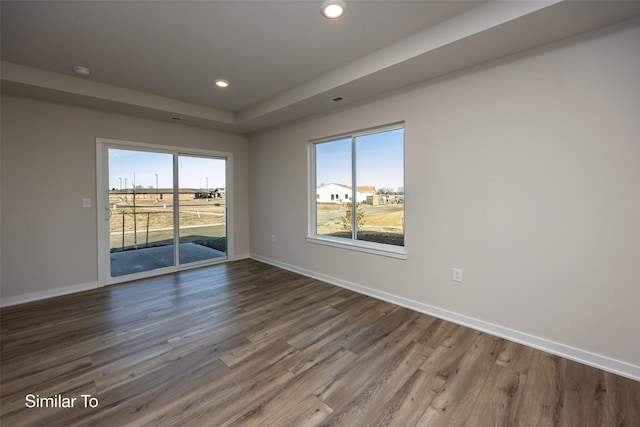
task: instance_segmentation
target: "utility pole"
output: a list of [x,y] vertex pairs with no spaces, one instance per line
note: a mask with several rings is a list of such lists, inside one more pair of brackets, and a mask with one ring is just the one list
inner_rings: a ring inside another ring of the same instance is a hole
[[132,184],[133,192],[133,208],[134,230],[134,249],[138,249],[137,240],[137,227],[136,206],[136,192],[135,175],[135,171],[133,174],[133,180]]

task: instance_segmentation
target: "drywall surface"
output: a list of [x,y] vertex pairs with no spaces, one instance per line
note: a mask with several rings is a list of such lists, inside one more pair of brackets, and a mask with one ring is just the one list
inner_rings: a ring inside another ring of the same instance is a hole
[[[418,307],[424,307],[532,343],[583,359],[640,379],[639,324],[640,279],[636,273],[640,258],[640,70],[640,27],[635,20],[468,70],[364,104],[250,137],[251,253],[255,257]],[[406,261],[307,242],[308,168],[307,161],[309,140],[401,121],[405,121]],[[452,267],[463,268],[463,283],[452,282]]]
[[[161,145],[180,146],[233,153],[235,198],[234,222],[235,254],[249,254],[248,213],[248,144],[245,136],[153,120],[19,97],[2,94],[2,206],[2,266],[1,295],[3,299],[24,295],[51,296],[61,289],[71,291],[95,287],[97,282],[96,177],[96,138],[106,138]],[[82,198],[91,198],[91,208],[83,208]]]

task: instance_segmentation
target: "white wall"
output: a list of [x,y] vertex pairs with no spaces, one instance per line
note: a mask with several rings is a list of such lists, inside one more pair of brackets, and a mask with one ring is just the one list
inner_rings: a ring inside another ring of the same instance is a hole
[[[20,301],[25,295],[29,298],[50,296],[56,293],[95,287],[97,279],[96,190],[96,137],[230,152],[234,153],[234,198],[235,254],[249,254],[248,212],[248,144],[245,136],[153,120],[12,96],[2,94],[2,131],[1,204],[2,208],[1,271],[1,294],[3,301]],[[91,198],[92,208],[82,209],[82,198]]]
[[328,184],[316,188],[317,201],[321,203],[345,203],[349,202],[350,198],[349,197],[352,189],[343,185],[333,184]]
[[[255,257],[418,308],[640,379],[640,279],[636,271],[640,261],[640,38],[640,26],[637,20],[488,64],[395,95],[328,115],[250,137],[251,251]],[[309,140],[405,120],[406,154],[406,261],[307,243],[307,148]],[[456,285],[451,279],[451,267],[463,268],[464,282]]]

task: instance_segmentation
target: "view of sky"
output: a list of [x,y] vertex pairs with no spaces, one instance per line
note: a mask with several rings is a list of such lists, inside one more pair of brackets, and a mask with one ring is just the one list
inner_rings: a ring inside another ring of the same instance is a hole
[[[373,186],[377,189],[384,188],[390,188],[395,191],[404,186],[404,168],[403,129],[399,129],[357,137],[355,150],[356,160],[356,181],[358,186]],[[316,185],[334,183],[351,186],[351,171],[352,167],[351,154],[351,138],[347,138],[329,142],[316,144]]]
[[[109,149],[109,188],[122,189],[131,189],[134,185],[146,188],[156,188],[156,181],[159,188],[171,188],[173,184],[173,154],[115,149]],[[211,189],[225,187],[225,159],[194,157],[181,155],[178,162],[179,174],[179,184],[181,188]]]
[[[388,131],[356,137],[356,177],[358,186],[373,186],[377,189],[390,188],[396,192],[404,186],[404,174],[403,129]],[[171,188],[173,184],[173,154],[109,148],[109,188],[122,189],[132,189],[134,185],[146,188]],[[316,144],[316,181],[318,185],[332,183],[351,185],[351,138]],[[225,187],[225,159],[186,156],[181,155],[178,162],[179,172],[179,185],[183,188],[209,189]]]

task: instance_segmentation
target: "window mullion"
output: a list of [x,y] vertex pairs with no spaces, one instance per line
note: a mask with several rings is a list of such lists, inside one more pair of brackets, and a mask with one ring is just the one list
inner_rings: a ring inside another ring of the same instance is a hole
[[352,186],[351,205],[352,239],[357,241],[357,196],[356,163],[356,137],[354,136],[350,139],[352,139],[351,149],[352,171]]
[[180,207],[179,174],[179,154],[175,151],[173,154],[173,202],[174,210],[173,214],[174,254],[174,265],[179,267],[180,251],[180,213],[181,205]]

